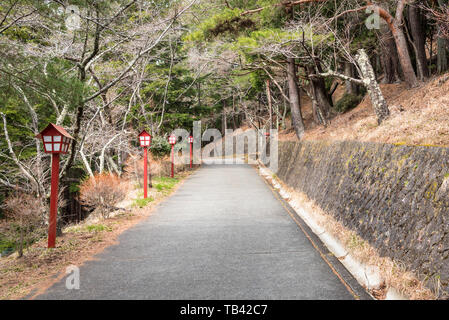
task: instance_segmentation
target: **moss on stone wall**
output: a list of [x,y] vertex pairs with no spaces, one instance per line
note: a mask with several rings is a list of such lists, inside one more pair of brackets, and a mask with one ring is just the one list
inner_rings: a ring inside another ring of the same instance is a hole
[[331,143],[325,142],[279,142],[279,169],[277,175],[290,186],[305,193],[319,205],[346,226],[355,231],[365,240],[378,249],[380,254],[400,261],[428,279],[438,279],[441,283],[443,291],[449,292],[449,149],[436,147],[396,145],[374,143],[344,142]]

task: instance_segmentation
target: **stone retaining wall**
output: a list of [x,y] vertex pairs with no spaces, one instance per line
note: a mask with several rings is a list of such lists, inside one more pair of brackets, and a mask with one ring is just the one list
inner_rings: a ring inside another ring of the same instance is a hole
[[424,279],[437,280],[427,282],[430,286],[439,281],[443,290],[449,293],[449,148],[421,147],[372,143],[350,142],[279,142],[279,169],[276,175],[291,187],[304,193],[312,199],[325,211],[331,214],[347,227],[355,231],[364,239],[379,250],[380,254],[403,262],[411,270],[415,271]]

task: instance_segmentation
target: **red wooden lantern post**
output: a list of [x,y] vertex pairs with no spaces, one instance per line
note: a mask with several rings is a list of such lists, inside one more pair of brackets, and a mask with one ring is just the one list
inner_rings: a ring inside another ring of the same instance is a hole
[[139,135],[140,146],[144,148],[144,198],[146,199],[148,196],[148,148],[151,144],[151,135],[144,130]]
[[265,134],[266,142],[267,143],[270,136],[270,132],[266,132]]
[[173,179],[174,175],[174,146],[176,143],[176,137],[175,135],[171,135],[169,138],[169,142],[172,146],[171,157],[171,176]]
[[188,139],[188,141],[190,145],[190,168],[192,168],[193,154],[193,144],[194,140],[193,136],[190,136]]
[[55,248],[57,217],[58,191],[59,187],[59,170],[60,154],[67,154],[72,138],[63,127],[50,123],[41,133],[35,137],[42,139],[45,153],[53,154],[52,155],[51,188],[50,203],[49,230],[48,228],[48,248]]

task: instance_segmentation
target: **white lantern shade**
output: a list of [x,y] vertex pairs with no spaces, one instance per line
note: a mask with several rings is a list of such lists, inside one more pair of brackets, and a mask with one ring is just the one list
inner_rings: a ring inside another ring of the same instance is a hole
[[44,144],[44,148],[46,153],[67,153],[69,148],[70,140],[69,138],[61,136],[43,136]]
[[141,131],[143,132],[139,134],[139,138],[140,146],[143,147],[149,147],[151,144],[151,135],[146,132],[147,131]]

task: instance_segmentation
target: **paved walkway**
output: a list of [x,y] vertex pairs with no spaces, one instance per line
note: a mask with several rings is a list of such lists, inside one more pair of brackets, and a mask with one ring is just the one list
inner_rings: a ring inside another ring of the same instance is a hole
[[159,207],[148,219],[122,234],[119,239],[119,244],[108,248],[93,261],[88,262],[80,268],[80,290],[66,290],[64,278],[37,299],[354,299],[354,295],[347,287],[348,283],[356,295],[366,299],[363,290],[338,262],[335,268],[341,271],[341,280],[323,259],[304,233],[292,219],[267,185],[254,169],[246,165],[213,165],[204,166],[189,178],[180,189]]

